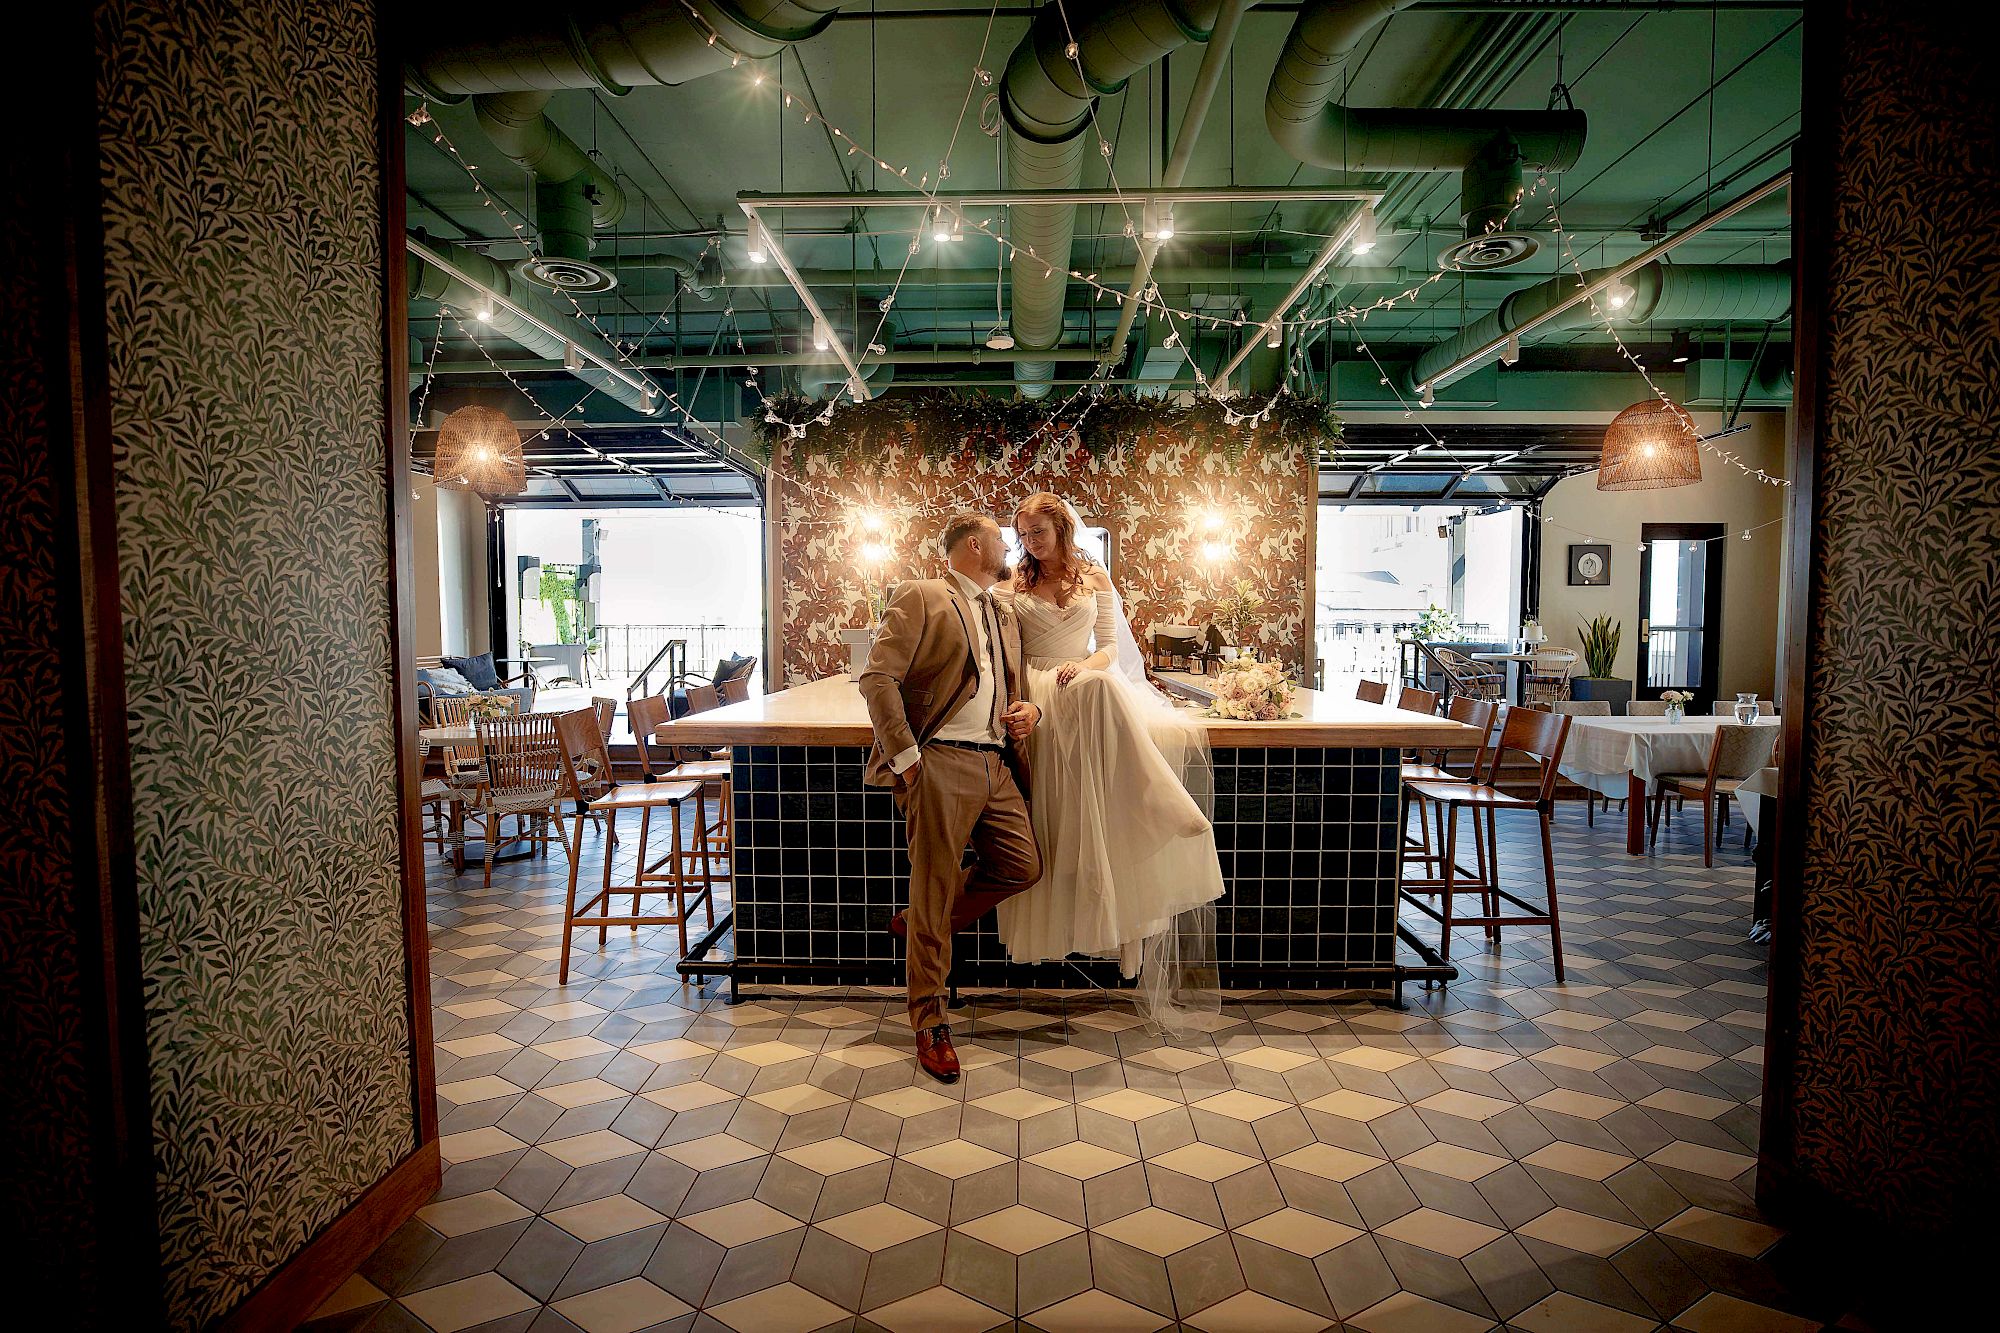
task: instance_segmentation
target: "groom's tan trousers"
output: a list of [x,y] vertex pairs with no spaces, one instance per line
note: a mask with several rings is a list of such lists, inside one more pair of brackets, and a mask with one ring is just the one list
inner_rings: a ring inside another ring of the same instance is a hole
[[[999,903],[1033,885],[1041,876],[1041,859],[1024,799],[1012,772],[1000,754],[933,744],[924,746],[912,780],[897,787],[894,795],[905,816],[911,868],[906,947],[908,1003],[912,1028],[921,1029],[942,1023],[953,937]],[[969,869],[962,868],[963,852],[970,843],[976,859]]]

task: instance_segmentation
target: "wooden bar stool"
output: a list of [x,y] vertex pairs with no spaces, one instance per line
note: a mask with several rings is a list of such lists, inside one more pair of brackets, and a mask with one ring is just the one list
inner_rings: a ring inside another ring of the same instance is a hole
[[[573,816],[569,844],[571,866],[565,901],[559,984],[566,984],[574,929],[596,926],[602,949],[610,926],[672,925],[677,927],[682,955],[687,951],[687,923],[693,904],[702,903],[711,928],[715,920],[707,838],[698,836],[684,847],[681,807],[689,801],[699,802],[700,784],[686,781],[625,784],[591,800]],[[570,762],[564,765],[569,797],[575,801],[583,796],[577,763],[597,745],[595,715],[588,709],[556,719],[563,750]],[[603,817],[605,830],[602,887],[580,905],[577,900],[578,858],[584,824],[593,816]],[[616,820],[620,811],[637,809],[641,817],[631,883],[614,883]],[[672,842],[667,852],[648,862],[651,815],[656,809],[670,810]],[[642,908],[646,893],[671,897],[674,910],[647,914]],[[633,904],[630,915],[611,916],[611,897],[631,893]]]
[[[728,857],[733,844],[733,804],[730,760],[701,747],[679,746],[658,747],[654,742],[657,727],[667,722],[669,705],[664,694],[629,702],[628,713],[646,781],[697,781],[705,786],[698,811],[703,832],[712,854]],[[691,684],[684,693],[685,716],[715,708],[721,701],[716,687]],[[707,818],[706,805],[708,787],[717,789],[718,816],[712,821]]]
[[[1406,833],[1403,861],[1423,864],[1426,873],[1413,878],[1405,875],[1399,886],[1407,892],[1435,894],[1442,886],[1441,867],[1445,842],[1444,809],[1412,788],[1412,784],[1425,782],[1469,785],[1481,771],[1499,712],[1499,704],[1462,695],[1451,698],[1446,716],[1479,731],[1478,740],[1470,750],[1469,769],[1461,771],[1449,766],[1452,751],[1442,748],[1432,751],[1428,761],[1405,761],[1400,772],[1407,796],[1417,809],[1424,826],[1424,837],[1413,845]],[[1475,866],[1471,871],[1462,866],[1455,867],[1455,886],[1464,891],[1489,889],[1484,841],[1474,838]],[[1429,826],[1434,812],[1436,820],[1436,838],[1433,842]]]
[[[1500,739],[1488,756],[1483,782],[1478,775],[1469,784],[1426,781],[1411,784],[1412,791],[1445,807],[1446,817],[1442,873],[1437,890],[1441,911],[1420,897],[1405,893],[1407,900],[1442,924],[1439,957],[1448,958],[1453,924],[1486,926],[1488,935],[1497,942],[1501,926],[1512,925],[1547,925],[1550,929],[1556,982],[1564,980],[1550,828],[1557,770],[1570,725],[1569,717],[1518,707],[1509,710]],[[1539,823],[1546,892],[1546,907],[1539,907],[1498,886],[1496,811],[1533,810]],[[1453,897],[1468,887],[1458,878],[1455,860],[1459,809],[1473,810],[1475,840],[1480,836],[1480,816],[1483,812],[1491,882],[1480,887],[1481,915],[1454,919]],[[1506,752],[1522,753],[1541,767],[1533,797],[1515,795],[1492,785]],[[1521,915],[1503,916],[1500,907],[1502,900],[1520,909]]]

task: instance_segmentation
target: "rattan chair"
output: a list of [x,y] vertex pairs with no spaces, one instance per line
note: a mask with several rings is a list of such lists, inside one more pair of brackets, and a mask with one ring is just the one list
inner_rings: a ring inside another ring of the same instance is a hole
[[[536,843],[544,856],[550,843],[558,840],[551,827],[562,790],[575,779],[567,770],[556,731],[556,719],[545,713],[477,720],[478,741],[485,770],[483,783],[467,792],[466,817],[479,817],[485,846],[484,885],[490,888],[493,862],[507,818],[516,819],[515,840]],[[461,860],[465,833],[463,820],[452,836]]]
[[1501,702],[1505,693],[1505,676],[1452,649],[1432,647],[1430,651],[1446,678],[1448,696],[1462,696]]
[[1543,707],[1570,699],[1570,674],[1577,660],[1576,654],[1568,650],[1550,650],[1535,653],[1532,660],[1522,664],[1522,701],[1529,707]]
[[1387,700],[1387,683],[1368,679],[1362,679],[1357,682],[1356,697],[1358,701],[1382,705]]
[[[1440,957],[1449,958],[1453,925],[1481,925],[1496,945],[1504,926],[1545,925],[1550,928],[1554,978],[1560,984],[1564,978],[1551,837],[1551,821],[1557,772],[1571,722],[1567,716],[1519,707],[1509,710],[1500,738],[1487,756],[1486,776],[1496,775],[1507,752],[1521,753],[1540,766],[1539,780],[1531,797],[1517,796],[1476,778],[1470,783],[1420,782],[1409,784],[1413,794],[1443,806],[1445,825],[1441,875],[1437,883],[1403,884],[1403,898],[1441,923]],[[1534,811],[1539,824],[1546,893],[1545,905],[1539,907],[1500,887],[1496,814],[1501,811]],[[1490,881],[1479,885],[1480,915],[1454,917],[1454,896],[1465,892],[1455,859],[1460,809],[1472,811],[1474,838],[1480,837],[1483,812]],[[1502,915],[1502,902],[1520,908],[1520,915]],[[1436,895],[1441,901],[1435,909],[1426,899]]]
[[1666,775],[1657,778],[1649,800],[1649,850],[1656,839],[1660,814],[1667,799],[1674,794],[1702,801],[1704,866],[1712,867],[1717,837],[1718,817],[1741,784],[1771,763],[1780,729],[1773,727],[1724,723],[1716,727],[1707,773],[1699,775]]

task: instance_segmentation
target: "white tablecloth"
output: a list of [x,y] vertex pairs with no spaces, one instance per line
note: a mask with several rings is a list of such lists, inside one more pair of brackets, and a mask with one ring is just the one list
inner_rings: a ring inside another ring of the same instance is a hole
[[1750,829],[1761,837],[1761,831],[1758,826],[1761,803],[1759,796],[1767,795],[1777,799],[1781,788],[1779,768],[1774,766],[1764,768],[1743,783],[1736,793],[1736,804]]
[[[1731,717],[1692,715],[1674,724],[1661,717],[1573,717],[1559,771],[1575,783],[1621,799],[1628,794],[1628,774],[1648,781],[1667,774],[1705,774],[1717,725],[1735,722]],[[1755,725],[1777,728],[1780,721],[1775,717],[1761,717]]]

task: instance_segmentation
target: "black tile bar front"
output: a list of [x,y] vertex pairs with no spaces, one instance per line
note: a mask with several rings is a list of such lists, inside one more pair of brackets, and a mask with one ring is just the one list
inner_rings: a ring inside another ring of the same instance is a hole
[[[1215,749],[1214,821],[1226,892],[1217,909],[1217,944],[1224,987],[1384,985],[1383,972],[1394,962],[1400,758],[1396,749]],[[887,919],[904,905],[908,870],[903,821],[888,791],[861,783],[866,751],[858,746],[734,746],[734,959],[758,981],[777,984],[879,983],[901,979],[901,946],[886,930]],[[958,940],[953,978],[961,984],[1060,987],[1118,984],[1115,961],[1019,966],[1008,963],[990,916]]]

